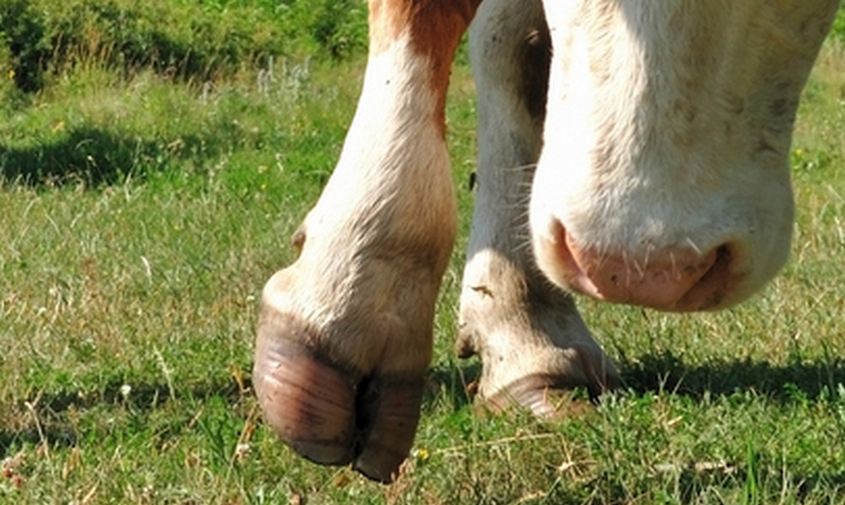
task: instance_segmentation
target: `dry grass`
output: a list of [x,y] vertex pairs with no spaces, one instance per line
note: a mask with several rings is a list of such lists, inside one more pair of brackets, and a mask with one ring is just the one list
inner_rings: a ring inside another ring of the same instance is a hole
[[[845,498],[845,371],[842,361],[843,257],[845,80],[840,49],[826,48],[802,107],[793,160],[799,214],[792,261],[782,276],[753,301],[726,313],[678,316],[580,301],[588,320],[620,367],[629,389],[557,423],[543,423],[519,414],[505,417],[478,416],[465,389],[478,363],[458,363],[451,353],[462,252],[456,250],[437,317],[437,347],[415,450],[396,485],[370,484],[345,468],[321,468],[294,457],[261,423],[248,385],[256,296],[271,272],[291,259],[288,237],[316,196],[337,154],[357,94],[359,64],[315,70],[294,100],[283,102],[247,82],[215,90],[211,101],[201,91],[147,77],[145,81],[117,81],[105,92],[73,81],[36,107],[3,118],[0,145],[30,145],[21,156],[35,165],[44,159],[43,136],[61,121],[76,131],[105,133],[77,146],[78,138],[51,132],[75,160],[106,160],[110,148],[127,149],[121,174],[140,174],[92,188],[82,179],[59,184],[4,182],[0,207],[0,437],[0,503],[148,504],[335,503],[486,503],[563,504],[636,503],[756,504],[841,503]],[[459,70],[450,113],[456,184],[461,188],[464,240],[471,197],[463,188],[474,157],[472,89],[465,70]],[[116,99],[140,85],[147,86],[146,100]],[[176,102],[197,117],[160,113]],[[137,157],[132,146],[146,146]]]

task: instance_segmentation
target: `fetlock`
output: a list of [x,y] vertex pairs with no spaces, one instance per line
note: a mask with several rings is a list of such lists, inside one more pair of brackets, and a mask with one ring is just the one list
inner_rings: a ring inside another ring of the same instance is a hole
[[478,393],[481,401],[496,412],[517,405],[543,417],[551,415],[556,411],[556,398],[562,393],[578,388],[586,389],[592,397],[619,386],[618,372],[591,335],[583,322],[571,297],[567,294],[536,280],[522,268],[500,255],[487,251],[474,255],[466,269],[461,299],[460,331],[455,350],[462,358],[477,354],[483,363]]

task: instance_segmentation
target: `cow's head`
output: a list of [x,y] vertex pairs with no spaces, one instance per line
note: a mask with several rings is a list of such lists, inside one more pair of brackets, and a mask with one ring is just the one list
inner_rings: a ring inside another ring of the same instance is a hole
[[794,213],[788,159],[799,95],[840,1],[836,0],[671,0],[656,2],[635,0],[547,1],[545,5],[553,46],[543,151],[535,176],[530,213],[533,242],[539,266],[554,283],[603,299],[678,311],[721,308],[736,303],[760,288],[782,267],[788,255]]

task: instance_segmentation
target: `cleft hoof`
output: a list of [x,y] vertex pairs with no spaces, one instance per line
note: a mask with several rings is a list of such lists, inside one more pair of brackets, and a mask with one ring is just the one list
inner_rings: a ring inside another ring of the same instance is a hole
[[419,418],[425,378],[375,372],[368,376],[340,366],[321,353],[299,342],[315,341],[308,337],[309,329],[296,317],[276,315],[272,325],[261,324],[256,345],[253,379],[254,387],[266,421],[287,445],[310,461],[325,465],[343,465],[351,463],[356,470],[373,480],[387,483],[394,479],[412,446]]
[[362,432],[366,434],[362,439],[363,444],[354,463],[354,468],[373,480],[390,483],[395,477],[401,464],[407,456],[412,446],[420,416],[420,408],[424,385],[424,378],[406,379],[397,377],[379,376],[367,384],[363,389],[359,404],[359,416]]

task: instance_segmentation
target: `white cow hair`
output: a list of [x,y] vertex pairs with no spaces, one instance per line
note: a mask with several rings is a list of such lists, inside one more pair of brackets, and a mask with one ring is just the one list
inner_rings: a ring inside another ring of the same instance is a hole
[[[360,101],[338,164],[320,198],[303,223],[306,237],[300,260],[291,267],[276,274],[264,290],[264,304],[281,312],[301,313],[314,325],[318,348],[331,345],[336,353],[358,370],[372,370],[388,347],[404,349],[388,365],[398,370],[424,369],[430,359],[430,342],[418,334],[430,332],[433,316],[425,307],[433,304],[454,239],[456,214],[449,160],[440,129],[435,121],[436,98],[429,86],[429,62],[413,50],[407,32],[369,59]],[[420,251],[418,258],[402,256],[409,251]]]
[[[650,255],[687,249],[701,256],[725,246],[730,252],[730,290],[712,298],[715,309],[741,301],[769,280],[787,259],[794,211],[787,163],[797,100],[839,0],[484,0],[470,33],[470,53],[478,89],[479,153],[476,202],[461,292],[459,354],[480,354],[483,366],[479,389],[481,397],[499,406],[509,397],[542,416],[557,409],[545,392],[580,385],[597,392],[619,385],[619,375],[585,326],[567,290],[570,279],[561,274],[560,230],[592,255],[631,258],[630,269],[647,266]],[[457,4],[371,0],[371,19],[382,23],[371,49],[361,98],[338,165],[315,208],[305,217],[301,258],[271,278],[264,290],[265,329],[278,319],[278,333],[347,371],[423,376],[430,361],[435,299],[456,235],[456,208],[440,109],[446,84],[432,78],[443,54],[412,39],[414,33],[436,46],[439,39],[420,25],[395,32],[394,28],[435,19],[430,29],[461,29],[460,22],[441,24]],[[547,96],[526,96],[526,80],[533,74],[524,57],[528,41],[549,35],[552,55]],[[535,106],[543,99],[544,113]]]
[[[543,148],[531,198],[531,225],[536,241],[551,241],[551,223],[559,222],[586,247],[604,253],[646,257],[650,252],[685,245],[705,251],[730,243],[734,257],[731,271],[743,279],[722,302],[730,306],[754,292],[780,269],[788,255],[794,213],[788,159],[795,105],[806,78],[837,2],[763,1],[560,2],[548,0],[545,5],[554,47]],[[778,116],[773,113],[778,100],[786,111]],[[543,267],[554,259],[537,258]]]

